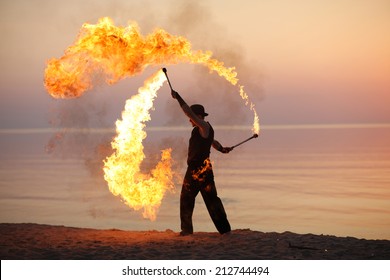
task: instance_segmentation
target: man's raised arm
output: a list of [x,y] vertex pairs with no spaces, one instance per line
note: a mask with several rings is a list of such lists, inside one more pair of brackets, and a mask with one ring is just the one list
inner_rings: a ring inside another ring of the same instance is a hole
[[186,116],[190,118],[194,123],[198,128],[199,126],[200,133],[202,137],[207,138],[209,134],[209,129],[210,127],[208,123],[201,118],[198,117],[191,109],[188,105],[179,94],[179,93],[173,90],[171,92],[172,97],[177,100],[182,109]]

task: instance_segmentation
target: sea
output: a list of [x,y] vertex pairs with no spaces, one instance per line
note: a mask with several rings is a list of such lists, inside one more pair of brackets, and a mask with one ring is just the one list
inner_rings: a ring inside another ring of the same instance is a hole
[[[292,232],[303,234],[346,236],[368,239],[390,239],[390,124],[308,124],[302,125],[262,125],[259,137],[251,140],[235,148],[226,155],[213,150],[211,156],[218,194],[222,201],[233,229],[247,229],[265,232]],[[166,194],[158,211],[156,221],[143,218],[141,212],[131,209],[109,191],[102,172],[102,162],[110,150],[109,140],[116,134],[112,129],[64,129],[59,131],[53,128],[27,129],[0,129],[0,223],[34,223],[86,228],[144,231],[154,230],[161,231],[169,230],[180,231],[179,202],[182,177],[185,171],[186,151],[190,128],[176,127],[150,127],[147,131],[144,147],[146,157],[144,166],[145,172],[158,156],[161,148],[172,147],[175,172],[175,190]],[[249,127],[215,126],[215,138],[225,146],[232,146],[253,135]],[[193,219],[195,231],[216,232],[201,196],[197,196]]]

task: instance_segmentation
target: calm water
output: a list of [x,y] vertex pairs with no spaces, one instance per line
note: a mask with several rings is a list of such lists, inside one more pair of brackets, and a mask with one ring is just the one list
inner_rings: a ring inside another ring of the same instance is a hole
[[[312,127],[308,126],[264,127],[260,136],[237,148],[230,154],[212,153],[218,192],[223,201],[233,229],[244,228],[268,232],[274,231],[278,232],[289,231],[300,233],[326,234],[374,239],[390,239],[390,125],[376,126],[330,126]],[[117,228],[129,230],[170,230],[179,231],[179,207],[180,177],[176,186],[176,192],[167,194],[163,202],[155,222],[143,219],[140,213],[128,208],[109,192],[103,179],[100,164],[106,150],[105,144],[112,134],[102,131],[69,133],[64,137],[54,137],[53,132],[42,130],[1,130],[0,135],[0,222],[27,222],[95,228]],[[159,149],[173,145],[177,169],[183,174],[187,139],[190,130],[183,129],[172,132],[162,131],[150,131],[145,143],[148,159],[152,162]],[[199,194],[194,215],[194,226],[196,231],[216,231]],[[251,135],[248,130],[216,129],[216,138],[226,146],[238,143]],[[45,149],[54,147],[53,153],[47,153]]]

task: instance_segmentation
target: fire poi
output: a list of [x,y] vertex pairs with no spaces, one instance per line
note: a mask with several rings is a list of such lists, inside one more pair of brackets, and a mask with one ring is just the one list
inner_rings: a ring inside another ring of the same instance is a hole
[[[237,74],[234,67],[225,67],[224,63],[213,58],[211,51],[192,51],[190,42],[184,37],[172,35],[159,27],[145,37],[141,34],[137,23],[132,23],[127,26],[115,26],[110,18],[106,17],[100,19],[97,24],[84,23],[74,43],[66,49],[63,56],[59,58],[53,58],[48,61],[45,71],[44,84],[50,95],[55,98],[77,98],[93,88],[98,77],[103,79],[109,85],[142,72],[149,66],[156,66],[183,63],[200,64],[224,78],[230,83],[238,88],[238,92],[246,105],[253,112],[254,118],[252,131],[254,135],[250,138],[232,147],[233,148],[257,136],[260,129],[258,115],[243,86],[238,84]],[[125,108],[122,114],[122,119],[116,122],[116,136],[111,143],[114,153],[104,161],[104,177],[112,194],[120,197],[122,201],[132,209],[143,211],[143,217],[155,220],[157,211],[166,192],[174,189],[171,157],[171,151],[169,147],[161,152],[161,159],[154,169],[148,174],[142,173],[140,167],[145,156],[142,142],[147,136],[145,130],[146,122],[150,120],[149,112],[152,107],[158,91],[167,79],[166,71],[159,70],[144,82],[144,86],[139,89],[138,93],[126,101]]]

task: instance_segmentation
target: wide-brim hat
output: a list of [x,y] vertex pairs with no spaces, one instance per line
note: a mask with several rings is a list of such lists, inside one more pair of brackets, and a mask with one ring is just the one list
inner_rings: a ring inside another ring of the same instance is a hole
[[206,113],[204,107],[202,105],[198,104],[195,104],[190,106],[191,110],[197,115],[208,116],[208,113]]

